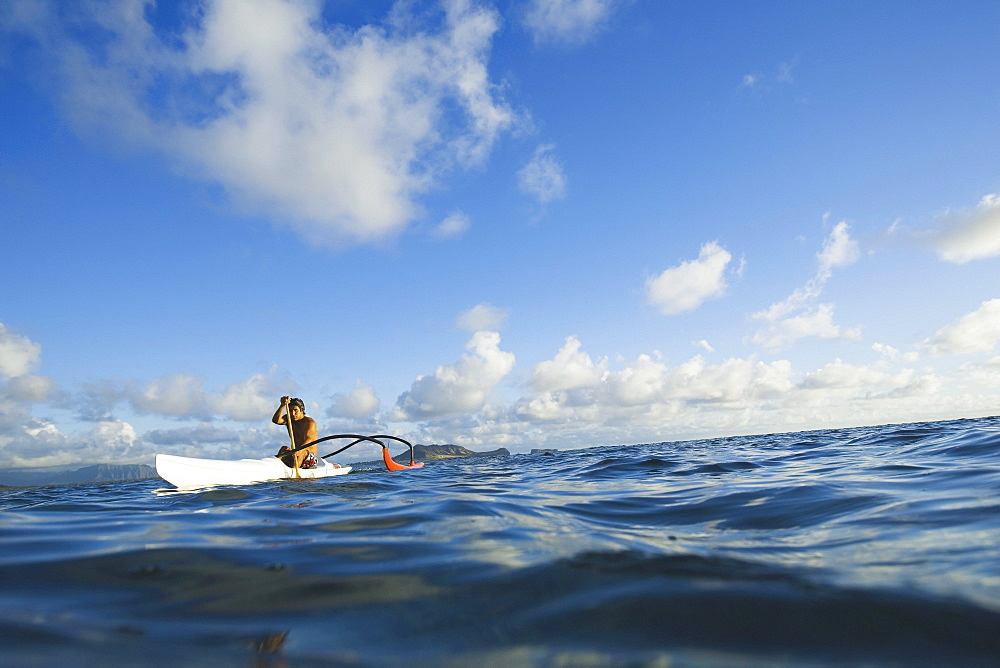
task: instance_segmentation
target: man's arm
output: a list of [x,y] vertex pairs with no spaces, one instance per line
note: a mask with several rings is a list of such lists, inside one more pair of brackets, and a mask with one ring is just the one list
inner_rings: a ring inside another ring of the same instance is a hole
[[287,408],[289,397],[285,396],[281,398],[281,403],[271,419],[273,423],[281,425],[285,424],[285,420],[287,413]]

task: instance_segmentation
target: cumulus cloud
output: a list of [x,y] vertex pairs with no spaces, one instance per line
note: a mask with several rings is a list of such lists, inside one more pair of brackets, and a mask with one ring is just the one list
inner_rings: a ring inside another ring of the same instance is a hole
[[828,340],[861,340],[861,327],[845,328],[836,324],[833,317],[834,304],[818,304],[815,308],[800,314],[776,321],[764,328],[757,331],[752,338],[752,342],[770,351],[778,351],[784,349],[799,340],[811,337]]
[[[83,5],[48,4],[49,11],[13,12],[12,28],[36,38],[39,53],[59,75],[59,96],[69,117],[79,128],[158,149],[191,174],[222,185],[239,205],[293,223],[304,236],[319,244],[375,240],[397,232],[415,216],[415,199],[449,169],[480,164],[499,136],[518,121],[487,74],[487,58],[501,19],[493,8],[465,0],[444,2],[444,20],[431,25],[431,14],[401,18],[410,5],[400,3],[389,26],[333,26],[320,14],[323,4],[306,0],[208,0],[186,19],[184,30],[177,35],[149,22],[146,3],[112,0]],[[84,42],[81,35],[102,34],[101,42]]]
[[708,242],[701,247],[698,259],[684,262],[677,266],[664,270],[659,276],[647,279],[646,286],[647,301],[666,315],[671,315],[698,308],[704,301],[722,296],[726,290],[725,271],[733,256],[716,242]]
[[754,357],[746,358],[729,358],[717,365],[710,365],[699,355],[669,371],[666,381],[667,396],[687,402],[747,406],[756,400],[773,398],[785,394],[791,387],[791,364],[785,360],[779,360],[769,363],[761,362]]
[[12,378],[25,375],[37,369],[40,364],[41,354],[41,345],[31,341],[26,337],[22,336],[7,328],[4,324],[0,322],[0,377]]
[[109,420],[100,422],[93,426],[89,432],[82,437],[81,442],[83,447],[96,450],[108,450],[116,457],[126,458],[131,448],[138,442],[139,438],[133,426],[120,420]]
[[994,349],[1000,341],[1000,298],[984,301],[977,310],[964,315],[954,322],[943,327],[924,343],[935,355],[986,352]]
[[[714,365],[699,355],[677,365],[669,364],[660,353],[643,354],[615,369],[601,363],[600,376],[577,340],[567,340],[550,366],[585,370],[578,383],[529,385],[530,391],[513,405],[510,419],[518,419],[519,433],[532,444],[562,440],[587,443],[636,442],[680,434],[762,433],[821,423],[872,424],[919,419],[950,412],[987,411],[994,408],[987,393],[966,394],[929,369],[920,372],[902,365],[905,356],[887,354],[871,364],[854,364],[837,359],[807,374],[794,371],[791,361],[733,357]],[[986,374],[978,367],[967,374]]]
[[269,375],[261,374],[255,374],[246,380],[229,385],[219,394],[211,398],[211,405],[214,412],[227,418],[239,421],[257,421],[265,419],[272,415],[276,403],[274,398],[277,393],[272,379]]
[[354,387],[348,394],[338,393],[334,395],[331,405],[326,412],[328,416],[333,417],[357,419],[372,416],[379,410],[381,403],[375,392],[375,388],[358,378]]
[[946,261],[961,264],[976,260],[1000,256],[1000,197],[996,194],[988,194],[982,198],[977,207],[971,211],[949,212],[939,220],[940,228],[935,234],[933,239],[936,250],[940,257]]
[[569,368],[571,372],[560,376],[576,381],[557,384],[532,383],[532,396],[522,397],[515,406],[516,414],[527,421],[575,423],[623,427],[628,424],[668,425],[677,416],[702,412],[698,407],[709,406],[731,410],[745,410],[762,401],[773,401],[788,397],[793,388],[790,363],[783,360],[767,363],[753,359],[730,358],[717,365],[710,365],[700,355],[672,368],[659,353],[640,355],[617,370],[609,370],[606,364],[594,365],[580,352],[578,342],[570,339],[552,362],[554,368]]
[[479,331],[474,334],[465,347],[471,352],[463,354],[455,364],[438,367],[432,375],[419,376],[413,383],[410,390],[400,395],[392,412],[392,419],[398,421],[415,421],[444,418],[482,409],[489,395],[502,379],[510,373],[515,363],[515,354],[499,349],[500,336],[497,332]]
[[175,417],[187,417],[197,415],[207,415],[210,411],[201,378],[185,374],[174,374],[156,379],[143,386],[133,385],[128,392],[130,401],[135,410],[140,413],[151,413]]
[[586,352],[581,351],[581,343],[575,336],[568,336],[554,359],[537,363],[532,370],[531,385],[536,392],[571,389],[595,385],[600,382],[605,373],[606,361],[595,364]]
[[917,352],[913,351],[906,353],[902,352],[890,345],[879,343],[874,343],[871,348],[880,355],[884,359],[891,361],[902,361],[912,363],[918,361],[920,356]]
[[620,4],[621,0],[529,0],[524,17],[524,22],[537,43],[556,43],[579,44],[588,40],[606,23],[616,5]]
[[816,254],[817,272],[804,286],[797,288],[784,300],[771,305],[768,309],[753,314],[754,319],[763,320],[770,324],[753,334],[752,342],[773,351],[780,350],[803,338],[814,337],[825,339],[859,340],[861,336],[860,327],[845,328],[833,323],[834,304],[815,304],[815,300],[822,294],[825,285],[832,276],[834,269],[854,264],[861,257],[859,245],[850,236],[848,222],[842,221],[836,225],[824,242],[820,251]]
[[857,388],[881,384],[886,381],[887,375],[884,371],[869,365],[854,365],[844,362],[838,358],[833,362],[812,373],[806,375],[799,385],[804,388],[817,390],[822,389],[830,389]]
[[517,174],[519,189],[524,193],[535,197],[541,204],[545,204],[565,196],[567,181],[562,165],[552,154],[555,145],[549,144],[537,148],[532,158]]
[[534,419],[551,419],[573,415],[579,418],[589,413],[592,418],[605,420],[634,414],[636,406],[648,411],[659,405],[720,403],[729,404],[779,396],[792,389],[790,362],[781,360],[766,364],[755,359],[730,358],[717,365],[710,365],[700,354],[672,368],[659,353],[641,354],[620,369],[612,370],[606,358],[595,364],[576,337],[568,337],[553,359],[536,365],[533,370],[531,386],[533,396],[522,398],[517,407],[519,412]]
[[84,385],[83,391],[72,402],[82,419],[94,422],[110,421],[115,407],[122,403],[127,404],[137,414],[162,416],[171,418],[204,420],[222,418],[240,421],[257,421],[269,418],[275,407],[275,397],[280,395],[280,391],[270,374],[255,374],[243,381],[233,383],[216,392],[206,391],[202,377],[180,373],[159,377],[147,382],[132,380],[106,380]]
[[54,382],[50,378],[31,374],[41,365],[41,345],[17,333],[0,323],[0,402],[12,402],[7,408],[0,404],[0,422],[4,414],[10,415],[22,412],[13,408],[18,405],[43,402],[50,398],[56,390]]
[[472,332],[484,330],[500,330],[504,325],[509,315],[509,310],[496,307],[488,303],[483,302],[466,311],[462,312],[456,319],[455,326],[460,329]]
[[0,386],[0,394],[16,402],[31,403],[39,403],[49,400],[56,391],[55,383],[49,378],[45,376],[27,375],[22,375],[10,379],[4,384]]

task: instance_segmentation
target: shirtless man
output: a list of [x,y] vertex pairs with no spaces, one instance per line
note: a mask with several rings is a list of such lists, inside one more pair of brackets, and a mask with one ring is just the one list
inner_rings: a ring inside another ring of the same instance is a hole
[[[289,413],[292,421],[291,425],[296,448],[317,439],[317,429],[315,421],[305,415],[304,403],[301,399],[282,396],[280,405],[272,417],[272,422],[281,425],[285,425]],[[315,445],[308,448],[295,452],[294,456],[298,464],[298,468],[316,468],[318,457],[317,447]],[[292,462],[290,457],[283,457],[282,460],[291,467]],[[287,448],[283,448],[279,455]]]

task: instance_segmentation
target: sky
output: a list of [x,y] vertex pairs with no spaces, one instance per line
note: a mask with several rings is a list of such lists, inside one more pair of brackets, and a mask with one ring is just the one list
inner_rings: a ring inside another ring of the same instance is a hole
[[[151,463],[157,452],[221,459],[268,456],[288,438],[270,419],[282,395],[302,396],[321,433],[390,433],[417,443],[453,443],[475,450],[590,447],[1000,415],[1000,2],[893,1],[423,0],[80,0],[2,0],[0,18],[0,468],[29,468],[92,463]],[[379,452],[358,445],[342,461],[371,459]]]

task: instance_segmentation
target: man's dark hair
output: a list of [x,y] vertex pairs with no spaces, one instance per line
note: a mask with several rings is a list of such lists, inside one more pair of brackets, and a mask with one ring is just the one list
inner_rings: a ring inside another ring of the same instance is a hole
[[289,409],[295,406],[297,406],[301,409],[304,414],[305,412],[305,406],[303,400],[299,398],[292,398],[289,402]]

